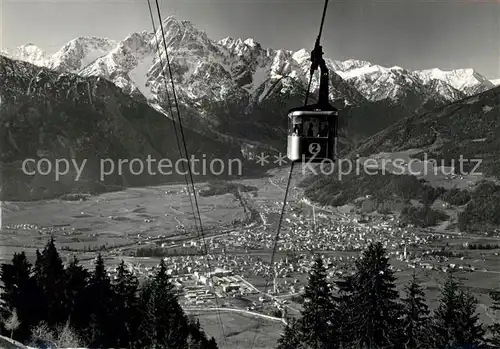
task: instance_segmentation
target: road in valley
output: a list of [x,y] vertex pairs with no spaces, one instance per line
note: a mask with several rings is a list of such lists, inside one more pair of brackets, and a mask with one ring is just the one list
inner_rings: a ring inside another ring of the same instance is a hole
[[207,308],[197,307],[187,307],[183,308],[183,310],[188,313],[193,312],[198,312],[217,311],[222,312],[220,311],[234,312],[252,316],[257,317],[263,318],[269,320],[277,321],[281,322],[286,325],[287,324],[285,320],[281,318],[271,316],[255,312],[248,311],[243,309],[234,308],[218,307],[220,308],[214,307]]

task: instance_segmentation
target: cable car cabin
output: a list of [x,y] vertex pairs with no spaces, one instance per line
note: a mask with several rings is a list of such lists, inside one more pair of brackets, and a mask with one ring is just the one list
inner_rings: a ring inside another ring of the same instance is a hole
[[327,159],[335,161],[337,144],[337,127],[338,113],[337,109],[331,107],[324,110],[311,108],[314,106],[305,106],[307,107],[296,108],[289,111],[288,118],[288,127],[289,131],[288,135],[287,156],[291,161],[321,162]]
[[[297,108],[291,109],[288,114],[289,133],[288,135],[287,156],[293,162],[299,161],[310,162],[321,162],[325,160],[335,161],[336,157],[338,118],[338,110],[329,103],[329,73],[327,65],[323,58],[322,46],[320,44],[320,38],[327,6],[329,0],[325,0],[325,5],[320,32],[316,40],[314,48],[311,53],[311,62],[309,86],[306,97],[305,106]],[[320,79],[318,99],[317,103],[312,105],[307,105],[307,101],[313,75],[318,68],[320,68]]]

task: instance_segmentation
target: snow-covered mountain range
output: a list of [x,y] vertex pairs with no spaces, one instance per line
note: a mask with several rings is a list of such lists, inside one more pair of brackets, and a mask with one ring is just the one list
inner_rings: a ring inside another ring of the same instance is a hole
[[[0,55],[0,96],[3,111],[0,123],[3,143],[0,161],[11,163],[27,158],[50,153],[55,159],[75,154],[90,159],[96,154],[134,158],[147,154],[156,154],[160,157],[173,157],[177,152],[172,119],[166,91],[172,99],[169,71],[165,68],[166,54],[163,48],[161,30],[154,33],[145,31],[131,34],[120,42],[96,37],[80,37],[70,41],[54,54],[47,54],[33,44],[28,44]],[[163,23],[171,69],[190,153],[209,153],[220,158],[233,158],[241,154],[247,159],[263,150],[284,151],[286,139],[287,110],[303,103],[309,77],[309,50],[290,51],[265,48],[252,39],[234,39],[229,37],[216,42],[188,22],[169,17]],[[340,112],[340,120],[347,120],[347,126],[341,127],[347,136],[339,139],[342,151],[347,152],[357,147],[369,137],[405,118],[449,103],[494,88],[494,83],[472,69],[463,69],[445,72],[438,69],[413,71],[398,67],[386,67],[354,59],[343,61],[326,59],[330,70],[330,98],[344,107]],[[38,183],[18,182],[16,172],[11,187],[1,193],[13,194],[34,190],[29,198],[47,194],[34,189],[43,187]],[[132,176],[128,178],[109,178],[110,185],[129,185],[132,180],[151,180]],[[52,194],[73,190],[72,183],[51,189]],[[95,190],[94,173],[91,168],[87,177],[90,189]],[[318,75],[312,81],[313,97],[318,88]]]
[[[179,90],[180,98],[196,106],[208,101],[222,101],[230,97],[246,95],[249,101],[262,102],[279,81],[281,93],[291,88],[298,82],[303,86],[307,83],[310,62],[308,50],[303,49],[295,52],[284,50],[266,49],[252,39],[234,39],[229,37],[219,41],[214,41],[187,21],[179,21],[170,16],[163,23],[175,81]],[[140,93],[153,105],[160,104],[165,86],[156,49],[158,41],[164,64],[165,58],[160,29],[156,34],[151,32],[134,33],[119,42],[99,37],[80,37],[70,41],[54,54],[47,54],[33,44],[24,45],[11,52],[2,51],[4,55],[62,72],[72,72],[86,76],[97,75],[110,80],[130,94]],[[327,63],[332,72],[332,81],[347,83],[340,93],[333,82],[332,98],[344,97],[350,103],[362,97],[372,101],[388,99],[394,100],[405,94],[408,88],[416,90],[420,93],[437,94],[449,102],[490,89],[495,85],[475,70],[465,69],[446,71],[436,69],[412,71],[398,67],[386,67],[359,60],[338,61],[327,59]],[[318,79],[313,79],[313,89],[318,87]],[[345,88],[352,90],[346,95]]]

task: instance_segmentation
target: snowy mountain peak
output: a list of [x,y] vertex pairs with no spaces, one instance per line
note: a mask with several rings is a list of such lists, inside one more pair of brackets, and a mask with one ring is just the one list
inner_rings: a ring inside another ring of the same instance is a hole
[[29,44],[22,45],[18,47],[11,53],[7,51],[7,55],[18,59],[30,62],[36,65],[42,66],[46,64],[47,60],[49,57],[44,51],[32,43],[27,43]]
[[373,65],[370,62],[352,59],[348,59],[344,61],[332,61],[332,64],[335,70],[338,71],[345,72],[354,69],[360,68],[365,66],[369,66]]
[[442,80],[436,79],[430,81],[426,84],[432,91],[436,91],[440,95],[444,97],[450,101],[456,101],[466,97],[466,94],[447,83]]
[[198,45],[204,46],[212,42],[211,41],[206,34],[206,33],[194,27],[191,22],[186,20],[180,21],[171,16],[170,16],[162,22],[162,27],[157,30],[156,36],[160,42],[163,40],[162,35],[162,28],[165,35],[165,39],[168,47],[174,49],[179,49],[183,46],[188,48],[193,48]]
[[[141,54],[147,53],[151,52],[151,47],[157,47],[155,46],[151,46],[153,38],[154,39],[155,35],[151,32],[144,31],[140,33],[134,33],[125,38],[124,40],[118,43],[118,48],[121,50],[127,50]],[[153,44],[156,45],[156,43]]]
[[51,61],[47,66],[52,69],[63,72],[65,71],[76,72],[84,68],[100,57],[104,56],[116,46],[117,42],[108,38],[94,37],[79,37],[70,41],[51,57]]
[[172,27],[180,25],[182,21],[176,19],[174,16],[171,15],[169,16],[163,20],[162,25],[163,29],[166,30],[167,30]]
[[399,66],[394,66],[388,69],[392,70],[405,70],[405,69]]
[[253,38],[248,38],[243,42],[247,45],[251,47],[261,46],[260,45],[260,44],[256,42]]
[[424,82],[427,83],[431,80],[441,80],[447,83],[456,89],[463,91],[467,94],[470,95],[486,91],[494,86],[490,81],[473,69],[469,68],[465,69],[458,69],[450,71],[444,71],[437,68],[417,71]]
[[252,38],[248,38],[245,40],[240,39],[242,38],[234,39],[231,37],[227,37],[223,39],[218,41],[217,44],[229,50],[229,52],[238,56],[246,56],[249,54],[255,53],[255,55],[258,55],[262,49],[261,45]]
[[384,75],[389,76],[393,74],[399,74],[405,70],[400,67],[394,67],[388,68],[378,65],[373,65],[369,63],[356,68],[345,71],[340,70],[336,72],[343,78],[348,80],[351,79],[361,78],[370,80],[376,79]]
[[499,86],[500,84],[500,79],[494,79],[489,81],[495,86]]
[[233,38],[229,36],[217,41],[217,45],[218,44],[222,46],[227,46],[232,45],[230,44],[234,42],[234,38]]
[[42,50],[32,43],[27,43],[27,44],[19,46],[18,49],[28,51],[33,51],[33,52],[37,51],[42,51]]
[[300,49],[292,54],[292,59],[299,64],[302,64],[307,61],[310,61],[310,53],[305,49]]
[[[197,103],[223,100],[230,94],[260,101],[268,96],[270,91],[277,93],[293,89],[297,82],[307,84],[309,76],[310,60],[310,50],[302,49],[294,52],[289,50],[263,49],[259,43],[250,37],[246,39],[227,37],[218,41],[211,40],[206,33],[198,29],[189,21],[181,21],[169,15],[155,33],[145,31],[131,34],[120,42],[98,37],[80,37],[70,41],[51,57],[34,45],[25,45],[9,56],[63,72],[74,72],[87,76],[99,76],[110,80],[128,93],[138,93],[154,103],[165,87],[155,46],[159,44],[162,61],[166,62],[163,41],[164,34],[175,81],[180,85],[179,96]],[[331,92],[346,93],[355,100],[366,99],[374,101],[386,99],[394,100],[412,94],[437,95],[447,100],[455,100],[464,95],[471,95],[492,88],[494,84],[472,69],[460,69],[449,71],[434,69],[411,71],[398,66],[386,67],[361,60],[349,59],[343,61],[324,58],[331,72],[332,84]],[[317,89],[319,84],[318,73],[312,79],[312,88]],[[280,87],[274,87],[279,81]]]

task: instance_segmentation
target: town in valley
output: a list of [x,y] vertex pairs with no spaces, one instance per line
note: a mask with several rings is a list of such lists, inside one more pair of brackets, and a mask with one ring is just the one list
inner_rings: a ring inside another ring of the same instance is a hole
[[[438,298],[440,287],[448,270],[453,269],[479,299],[481,319],[486,323],[492,323],[491,301],[488,295],[500,278],[499,237],[492,234],[465,234],[449,229],[415,227],[401,222],[397,214],[380,214],[370,209],[370,197],[360,198],[362,204],[337,207],[322,207],[310,202],[299,185],[291,185],[279,235],[275,240],[282,208],[287,172],[281,168],[266,178],[241,180],[232,182],[196,183],[201,220],[195,220],[190,203],[191,190],[182,185],[135,188],[93,196],[68,197],[37,202],[2,202],[3,215],[1,240],[4,262],[9,262],[15,252],[24,251],[34,261],[36,249],[42,249],[50,237],[54,237],[60,253],[67,261],[74,256],[90,268],[99,252],[104,259],[111,278],[122,259],[141,280],[153,275],[160,259],[164,259],[181,304],[186,312],[199,317],[209,333],[220,339],[215,313],[232,318],[231,323],[240,323],[245,328],[235,337],[243,343],[257,331],[263,342],[268,341],[269,333],[279,332],[289,317],[300,317],[303,300],[301,296],[308,281],[308,273],[316,255],[323,258],[331,282],[351,273],[362,252],[370,243],[379,241],[384,244],[401,288],[416,271],[426,290],[431,309]],[[274,326],[278,331],[260,332],[254,328]],[[473,248],[488,245],[488,249]]]

